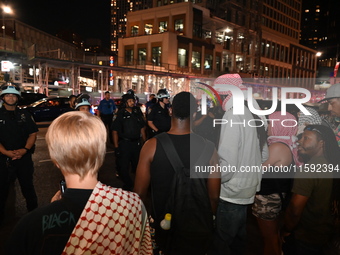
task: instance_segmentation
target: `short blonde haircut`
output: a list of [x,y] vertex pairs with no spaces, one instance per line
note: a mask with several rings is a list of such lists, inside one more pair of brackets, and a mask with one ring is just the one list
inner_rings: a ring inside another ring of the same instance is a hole
[[58,165],[62,171],[72,174],[78,174],[82,180],[89,172],[93,175],[96,175],[104,160],[106,151],[106,145],[107,131],[102,121],[97,117],[87,112],[77,111],[72,111],[63,114],[53,121],[48,129],[46,136],[46,140],[52,161]]

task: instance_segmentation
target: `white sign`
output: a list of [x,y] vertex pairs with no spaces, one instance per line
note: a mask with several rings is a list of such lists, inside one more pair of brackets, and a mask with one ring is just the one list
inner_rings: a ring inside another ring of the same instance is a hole
[[1,61],[1,71],[4,72],[9,72],[10,70],[13,66],[11,62],[9,61]]

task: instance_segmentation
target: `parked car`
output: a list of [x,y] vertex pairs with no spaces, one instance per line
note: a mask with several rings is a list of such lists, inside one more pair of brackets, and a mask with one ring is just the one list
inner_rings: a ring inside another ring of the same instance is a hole
[[39,100],[48,97],[45,94],[41,93],[35,93],[21,92],[21,96],[18,102],[18,106],[27,106]]
[[62,114],[66,112],[74,110],[70,107],[70,106],[68,97],[56,96],[58,97],[50,97],[41,99],[27,106],[21,108],[28,110],[31,113],[33,117],[36,122],[47,121],[51,121],[53,120]]

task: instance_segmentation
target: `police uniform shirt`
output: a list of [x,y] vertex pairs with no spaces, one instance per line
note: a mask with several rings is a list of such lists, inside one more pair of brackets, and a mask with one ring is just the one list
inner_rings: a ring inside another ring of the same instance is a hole
[[140,133],[141,129],[145,126],[145,122],[143,118],[143,115],[140,109],[140,108],[136,106],[132,108],[132,112],[131,113],[124,108],[118,111],[117,116],[113,123],[112,122],[111,130],[117,131],[118,133],[118,137],[121,138],[132,139],[136,139],[140,137]]
[[162,108],[159,103],[158,103],[154,105],[151,111],[148,115],[147,119],[149,120],[147,121],[152,121],[159,131],[160,132],[165,132],[170,130],[171,124],[171,118],[169,114],[169,111],[167,107]]
[[114,100],[110,99],[108,100],[104,99],[102,100],[101,100],[99,105],[98,107],[98,111],[99,109],[100,113],[105,115],[114,114],[112,113],[116,110],[116,106]]
[[17,107],[15,111],[7,111],[4,106],[0,110],[0,143],[4,146],[6,150],[14,150],[24,148],[26,144],[28,138],[30,134],[38,132],[38,129],[30,113],[25,110],[19,109]]

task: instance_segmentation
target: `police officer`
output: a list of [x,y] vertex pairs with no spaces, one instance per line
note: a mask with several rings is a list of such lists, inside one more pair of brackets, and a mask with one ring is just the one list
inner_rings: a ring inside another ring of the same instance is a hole
[[97,114],[102,120],[108,131],[108,136],[111,143],[113,142],[112,134],[110,131],[110,127],[111,127],[114,114],[115,113],[117,112],[117,108],[113,99],[110,98],[110,92],[106,90],[104,99],[101,100],[99,104]]
[[139,154],[141,149],[142,143],[146,140],[145,129],[145,122],[140,108],[135,106],[135,99],[134,95],[130,94],[126,94],[122,96],[123,108],[118,111],[117,116],[112,125],[112,132],[115,149],[116,159],[119,169],[117,169],[119,175],[121,179],[124,183],[123,189],[128,190],[132,190],[133,186],[133,182],[129,174],[130,162],[131,166],[132,172],[135,172],[139,158]]
[[2,87],[0,95],[3,101],[3,105],[0,109],[0,219],[5,210],[5,206],[8,195],[10,184],[16,178],[18,178],[22,193],[26,200],[26,204],[28,211],[31,211],[37,207],[37,198],[33,183],[33,176],[34,168],[32,158],[32,153],[34,149],[38,129],[31,115],[26,111],[18,108],[17,105],[18,100],[21,94],[19,88],[12,85],[7,85]]
[[86,94],[80,94],[77,98],[75,106],[75,110],[89,112],[91,112],[91,103],[89,102],[90,96]]
[[170,96],[167,90],[165,89],[160,89],[157,94],[158,101],[152,108],[150,112],[147,117],[148,123],[149,128],[150,126],[151,132],[149,135],[149,139],[150,138],[156,135],[156,134],[169,131],[171,126],[171,118],[169,113],[170,101]]

